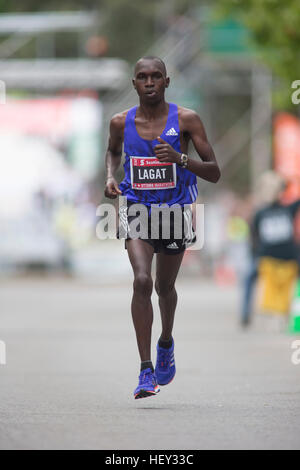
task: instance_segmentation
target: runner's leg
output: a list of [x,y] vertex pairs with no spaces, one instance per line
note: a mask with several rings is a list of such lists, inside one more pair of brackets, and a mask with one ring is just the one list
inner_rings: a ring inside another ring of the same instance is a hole
[[159,303],[162,325],[162,329],[161,340],[166,341],[171,340],[174,318],[177,301],[177,293],[175,287],[175,283],[184,254],[183,252],[175,255],[168,255],[164,253],[158,253],[156,263],[156,275],[155,288],[159,298]]
[[151,297],[153,287],[153,283],[151,275],[151,268],[154,251],[153,247],[148,243],[139,239],[131,240],[126,240],[126,245],[129,257],[134,273],[133,294],[131,307],[133,320],[141,362],[151,360],[151,336],[153,317],[153,311]]

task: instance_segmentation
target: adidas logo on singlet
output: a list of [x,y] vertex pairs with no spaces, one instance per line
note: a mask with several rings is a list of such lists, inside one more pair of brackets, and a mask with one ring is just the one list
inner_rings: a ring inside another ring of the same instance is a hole
[[167,136],[177,136],[178,134],[174,128],[173,127],[169,129],[166,133]]

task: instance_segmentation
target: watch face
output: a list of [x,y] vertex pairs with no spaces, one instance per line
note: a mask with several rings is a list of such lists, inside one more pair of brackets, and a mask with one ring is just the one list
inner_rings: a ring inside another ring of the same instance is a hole
[[181,154],[181,165],[182,167],[186,167],[187,165],[188,158],[187,155],[183,154]]

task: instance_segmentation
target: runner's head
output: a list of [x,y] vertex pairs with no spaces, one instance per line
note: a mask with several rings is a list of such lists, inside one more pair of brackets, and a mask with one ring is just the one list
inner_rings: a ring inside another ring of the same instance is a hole
[[154,56],[145,56],[138,60],[135,66],[134,73],[133,85],[143,103],[151,104],[155,104],[163,99],[165,90],[169,85],[170,80],[167,76],[166,67],[162,59]]

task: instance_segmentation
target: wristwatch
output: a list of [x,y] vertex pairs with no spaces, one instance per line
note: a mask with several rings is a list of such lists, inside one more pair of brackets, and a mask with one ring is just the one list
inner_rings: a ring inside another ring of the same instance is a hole
[[188,161],[188,157],[187,155],[182,153],[180,159],[180,166],[184,168],[188,167],[187,166]]

